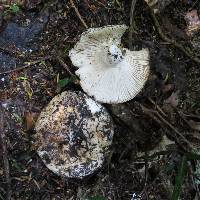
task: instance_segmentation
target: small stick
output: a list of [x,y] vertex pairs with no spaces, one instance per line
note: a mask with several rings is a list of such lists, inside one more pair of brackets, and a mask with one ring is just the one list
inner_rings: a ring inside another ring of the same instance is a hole
[[103,6],[106,7],[106,1],[105,4],[100,1],[97,0],[97,2],[98,4]]
[[74,0],[70,0],[71,5],[74,9],[78,17],[86,29],[88,29],[88,26],[83,19],[75,5],[73,1]]
[[136,2],[138,0],[132,0],[130,14],[130,24],[129,39],[129,48],[132,49],[133,48],[132,44],[133,34],[133,25],[134,27],[133,21],[134,13]]
[[6,200],[10,200],[11,198],[12,193],[11,191],[11,187],[10,170],[8,158],[6,143],[6,138],[4,130],[4,118],[3,120],[4,116],[3,117],[4,113],[2,106],[0,104],[0,146],[1,146],[3,162],[4,166],[4,170],[7,186]]
[[147,113],[151,112],[149,113],[154,113],[159,119],[161,121],[166,125],[172,129],[182,140],[186,143],[191,150],[195,150],[194,149],[190,143],[177,129],[165,119],[161,116],[158,112],[151,109],[149,109],[144,106],[140,104],[141,107],[143,111],[149,115],[151,118],[152,116]]
[[140,197],[142,194],[146,194],[145,195],[147,199],[148,200],[149,199],[148,196],[146,189],[147,190],[148,173],[148,166],[149,168],[147,157],[148,155],[146,151],[145,152],[145,176],[144,185],[142,191],[141,190]]
[[61,65],[62,65],[65,70],[66,68],[66,70],[71,76],[75,76],[74,75],[70,70],[68,66],[63,60],[61,57],[57,56],[57,59]]
[[200,119],[200,116],[199,115],[191,114],[186,114],[182,112],[182,114],[183,116],[193,118]]
[[187,49],[182,46],[182,45],[178,43],[173,39],[171,39],[165,35],[162,31],[160,27],[160,25],[153,11],[150,9],[151,16],[154,22],[154,24],[161,38],[162,39],[169,43],[173,45],[177,48],[179,49],[192,60],[197,63],[200,64],[200,58],[198,58],[198,55],[194,55],[194,54],[191,50],[187,48]]
[[149,97],[148,99],[151,103],[155,105],[155,107],[159,110],[157,111],[161,111],[160,112],[163,116],[167,117],[167,116],[164,112],[159,105],[158,106],[154,100],[153,102],[153,99]]
[[42,62],[40,61],[44,61],[47,60],[51,58],[51,56],[46,56],[46,57],[39,59],[35,61],[29,63],[21,67],[20,67],[10,70],[4,72],[0,72],[0,75],[3,75],[15,72],[20,71],[24,69],[32,66],[36,64]]
[[188,121],[184,116],[182,112],[177,110],[176,110],[179,115],[184,122],[192,129],[193,129],[191,126],[191,125]]

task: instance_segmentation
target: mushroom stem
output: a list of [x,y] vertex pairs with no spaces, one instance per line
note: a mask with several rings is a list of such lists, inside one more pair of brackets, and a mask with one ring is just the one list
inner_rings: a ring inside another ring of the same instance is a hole
[[110,46],[108,51],[109,51],[108,55],[110,59],[109,59],[111,64],[115,64],[119,63],[122,59],[123,57],[121,49],[117,46],[116,45],[112,45]]

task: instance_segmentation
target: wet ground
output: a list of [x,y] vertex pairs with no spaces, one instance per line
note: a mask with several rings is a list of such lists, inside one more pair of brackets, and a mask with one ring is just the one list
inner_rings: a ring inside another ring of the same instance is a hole
[[[161,13],[153,14],[153,10],[143,1],[137,1],[134,13],[133,25],[134,29],[131,41],[128,31],[123,40],[124,47],[132,46],[136,50],[146,47],[150,49],[151,59],[151,73],[144,89],[136,98],[129,102],[118,105],[106,105],[115,123],[115,135],[110,156],[102,169],[92,176],[81,181],[64,179],[55,175],[46,168],[36,153],[34,143],[34,123],[42,108],[57,94],[65,90],[81,90],[77,80],[70,78],[76,69],[69,60],[68,53],[86,27],[81,21],[70,1],[49,1],[36,0],[32,1],[3,1],[0,5],[1,17],[0,24],[0,102],[3,108],[1,114],[3,118],[0,123],[1,134],[5,134],[5,140],[2,146],[2,158],[6,157],[9,163],[9,169],[3,158],[0,162],[0,199],[26,199],[63,199],[70,200],[87,199],[129,200],[150,199],[163,200],[172,199],[174,189],[177,185],[177,178],[181,186],[180,200],[200,199],[199,186],[200,170],[199,166],[200,112],[200,69],[199,53],[200,43],[200,32],[196,32],[192,37],[186,33],[187,23],[185,16],[189,10],[195,9],[200,12],[200,1],[169,1],[169,5],[163,8]],[[112,24],[130,24],[130,15],[131,1],[109,0],[84,0],[75,2],[82,18],[88,27],[97,27]],[[66,85],[62,85],[60,81],[65,78],[71,81]],[[185,173],[182,166],[186,168]]]

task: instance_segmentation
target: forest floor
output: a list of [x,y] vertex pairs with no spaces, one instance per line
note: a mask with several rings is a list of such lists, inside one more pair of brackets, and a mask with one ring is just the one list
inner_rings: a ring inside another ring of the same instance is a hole
[[[200,13],[200,2],[193,0],[173,0],[165,1],[165,5],[150,6],[144,0],[138,0],[134,8],[131,0],[79,0],[48,0],[18,1],[0,1],[0,102],[1,106],[0,121],[0,158],[0,199],[61,200],[105,200],[165,200],[176,199],[189,200],[200,200],[199,186],[200,182],[200,91],[200,22],[198,17]],[[82,180],[65,179],[56,175],[45,166],[36,152],[34,145],[34,123],[41,111],[54,96],[65,90],[82,90],[79,84],[69,77],[77,70],[72,64],[68,56],[68,52],[78,40],[81,33],[90,27],[99,27],[114,24],[124,24],[129,25],[132,20],[131,28],[125,35],[122,41],[124,46],[136,50],[143,48],[148,48],[150,52],[150,76],[142,92],[135,98],[127,103],[116,105],[105,105],[112,116],[115,124],[115,134],[110,156],[102,168],[93,175]],[[61,80],[69,80],[64,85]]]

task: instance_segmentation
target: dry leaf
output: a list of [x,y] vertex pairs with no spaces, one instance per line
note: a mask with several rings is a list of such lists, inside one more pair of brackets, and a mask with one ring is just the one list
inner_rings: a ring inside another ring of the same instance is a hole
[[191,11],[190,11],[186,14],[185,19],[188,25],[187,30],[186,28],[186,33],[190,36],[191,36],[195,33],[200,29],[200,20],[198,15],[197,10],[193,10]]
[[26,129],[27,131],[33,129],[34,126],[37,118],[39,114],[40,113],[31,112],[27,112],[25,115]]
[[174,85],[172,84],[166,84],[168,85],[164,85],[162,88],[162,92],[165,93],[172,91],[174,89]]
[[179,98],[178,97],[179,91],[175,91],[177,92],[173,92],[169,98],[164,101],[166,104],[169,104],[173,106],[173,107],[177,107],[179,102]]
[[[170,150],[170,149],[174,149],[175,145],[175,142],[169,139],[168,139],[166,135],[163,135],[163,137],[159,144],[152,150],[148,151],[148,155],[151,156],[155,155],[157,153]],[[145,152],[138,152],[137,155],[137,157],[143,157],[145,156]],[[163,155],[160,155],[160,160],[162,159]],[[153,162],[148,163],[151,165],[152,163]],[[157,162],[157,157],[156,160]]]

